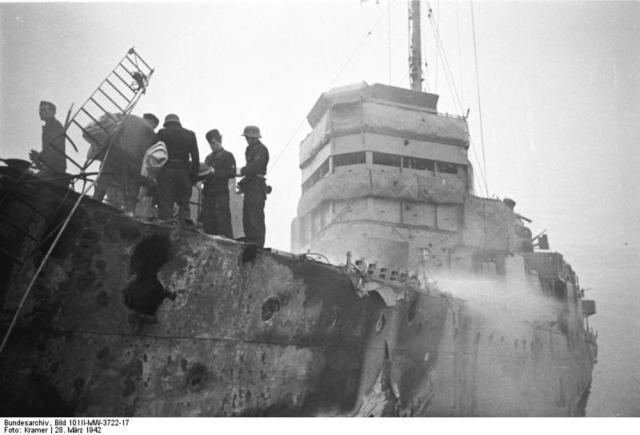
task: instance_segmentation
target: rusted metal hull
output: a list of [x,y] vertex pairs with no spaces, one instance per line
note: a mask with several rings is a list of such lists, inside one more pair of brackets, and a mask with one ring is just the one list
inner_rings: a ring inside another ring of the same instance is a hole
[[[179,228],[141,223],[92,200],[84,200],[32,289],[0,361],[0,414],[5,415],[231,416],[331,416],[368,415],[461,416],[484,415],[525,416],[582,415],[593,366],[592,349],[577,329],[563,333],[553,328],[522,322],[502,330],[467,308],[464,302],[434,289],[421,291],[407,289],[392,303],[379,292],[358,293],[348,274],[339,268],[299,257],[265,250],[247,252],[246,245]],[[4,333],[47,245],[43,245],[20,265],[5,261],[0,278],[3,283],[1,329]],[[133,284],[147,266],[148,278],[176,296],[174,300],[165,299],[156,311],[157,324],[127,308],[122,291]],[[41,184],[36,190],[19,192],[22,198],[30,198],[46,215],[54,212],[60,201],[42,201],[59,188]],[[6,215],[26,214],[22,222],[31,228],[52,227],[9,197],[0,207]],[[143,252],[142,263],[130,262],[137,248],[154,234],[167,238],[167,252]],[[143,259],[162,258],[161,264],[150,266]],[[12,230],[2,226],[4,236]]]

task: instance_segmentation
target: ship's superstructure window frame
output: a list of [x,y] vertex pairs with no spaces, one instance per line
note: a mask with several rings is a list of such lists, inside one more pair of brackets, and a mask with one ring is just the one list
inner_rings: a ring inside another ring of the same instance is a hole
[[415,157],[407,156],[402,156],[402,165],[403,169],[426,170],[426,171],[435,172],[435,161],[433,160]]
[[327,174],[330,172],[330,156],[309,176],[309,178],[302,183],[302,192],[305,192],[315,184]]
[[366,151],[359,151],[357,152],[352,152],[348,153],[336,154],[332,156],[333,162],[333,168],[352,165],[362,164],[366,164]]
[[454,163],[444,162],[440,161],[436,161],[436,167],[437,173],[452,174],[457,175],[458,173],[458,165]]
[[385,153],[374,151],[372,153],[372,164],[377,165],[402,168],[402,156],[397,154]]
[[451,174],[449,175],[465,176],[466,166],[456,163],[448,162],[390,153],[384,153],[376,151],[358,151],[331,155],[302,183],[302,193],[308,190],[326,175],[329,173],[335,173],[335,169],[340,167],[360,165],[367,166],[367,153],[371,154],[371,163],[375,165],[392,167],[396,167],[402,170],[407,170],[424,171],[436,175]]

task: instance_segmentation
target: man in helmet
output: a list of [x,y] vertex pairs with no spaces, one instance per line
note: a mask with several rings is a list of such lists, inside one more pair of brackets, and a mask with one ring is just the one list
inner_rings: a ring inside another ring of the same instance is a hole
[[240,190],[244,194],[243,209],[243,224],[245,235],[245,241],[260,247],[264,247],[265,235],[265,222],[264,209],[267,193],[266,176],[267,166],[269,159],[269,153],[266,147],[260,140],[261,136],[258,126],[246,126],[243,133],[248,145],[245,152],[246,164],[240,171],[240,175],[244,177],[239,183]]
[[42,151],[37,153],[34,149],[30,153],[30,157],[32,161],[41,167],[40,172],[41,175],[48,178],[58,178],[62,176],[66,173],[65,140],[65,133],[64,128],[60,122],[55,118],[56,111],[56,107],[53,103],[46,101],[41,101],[39,107],[39,113],[41,120],[45,122],[42,128]]
[[205,158],[205,164],[213,170],[204,179],[201,222],[203,223],[203,229],[205,233],[233,238],[229,200],[228,180],[236,176],[236,163],[233,154],[225,150],[222,146],[222,136],[216,128],[207,132],[205,136],[213,152]]
[[173,211],[174,203],[178,205],[178,217],[184,222],[190,221],[190,212],[189,203],[191,195],[192,180],[196,180],[199,169],[199,155],[196,137],[193,131],[183,128],[177,115],[171,114],[165,116],[164,127],[158,131],[156,139],[165,143],[168,155],[168,160],[160,170],[157,177],[158,189],[157,188],[158,215],[159,219],[169,219],[173,217]]

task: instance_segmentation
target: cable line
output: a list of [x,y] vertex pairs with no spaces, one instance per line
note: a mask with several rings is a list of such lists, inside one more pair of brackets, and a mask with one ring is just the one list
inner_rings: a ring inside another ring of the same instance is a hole
[[478,104],[479,116],[480,132],[482,153],[483,161],[483,167],[485,175],[485,193],[487,197],[489,196],[488,187],[488,178],[486,172],[486,158],[484,142],[484,138],[481,103],[479,73],[477,51],[476,33],[474,13],[473,2],[474,1],[470,0],[470,4],[472,24],[473,35],[474,51],[475,69],[476,75],[476,83]]
[[[369,37],[380,23],[388,11],[384,11],[359,44],[353,53],[342,66],[326,88],[330,89],[341,74],[349,64],[353,60]],[[298,125],[288,141],[273,161],[273,162],[269,167],[270,169],[276,166],[277,163],[286,150],[292,142],[296,136],[300,129],[306,121],[306,115]]]

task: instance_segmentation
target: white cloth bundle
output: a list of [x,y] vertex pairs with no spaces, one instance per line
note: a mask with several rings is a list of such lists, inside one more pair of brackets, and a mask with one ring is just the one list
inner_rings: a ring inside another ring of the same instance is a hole
[[159,141],[148,149],[145,153],[142,166],[141,175],[148,178],[154,175],[168,160],[168,152],[165,143],[161,141]]

